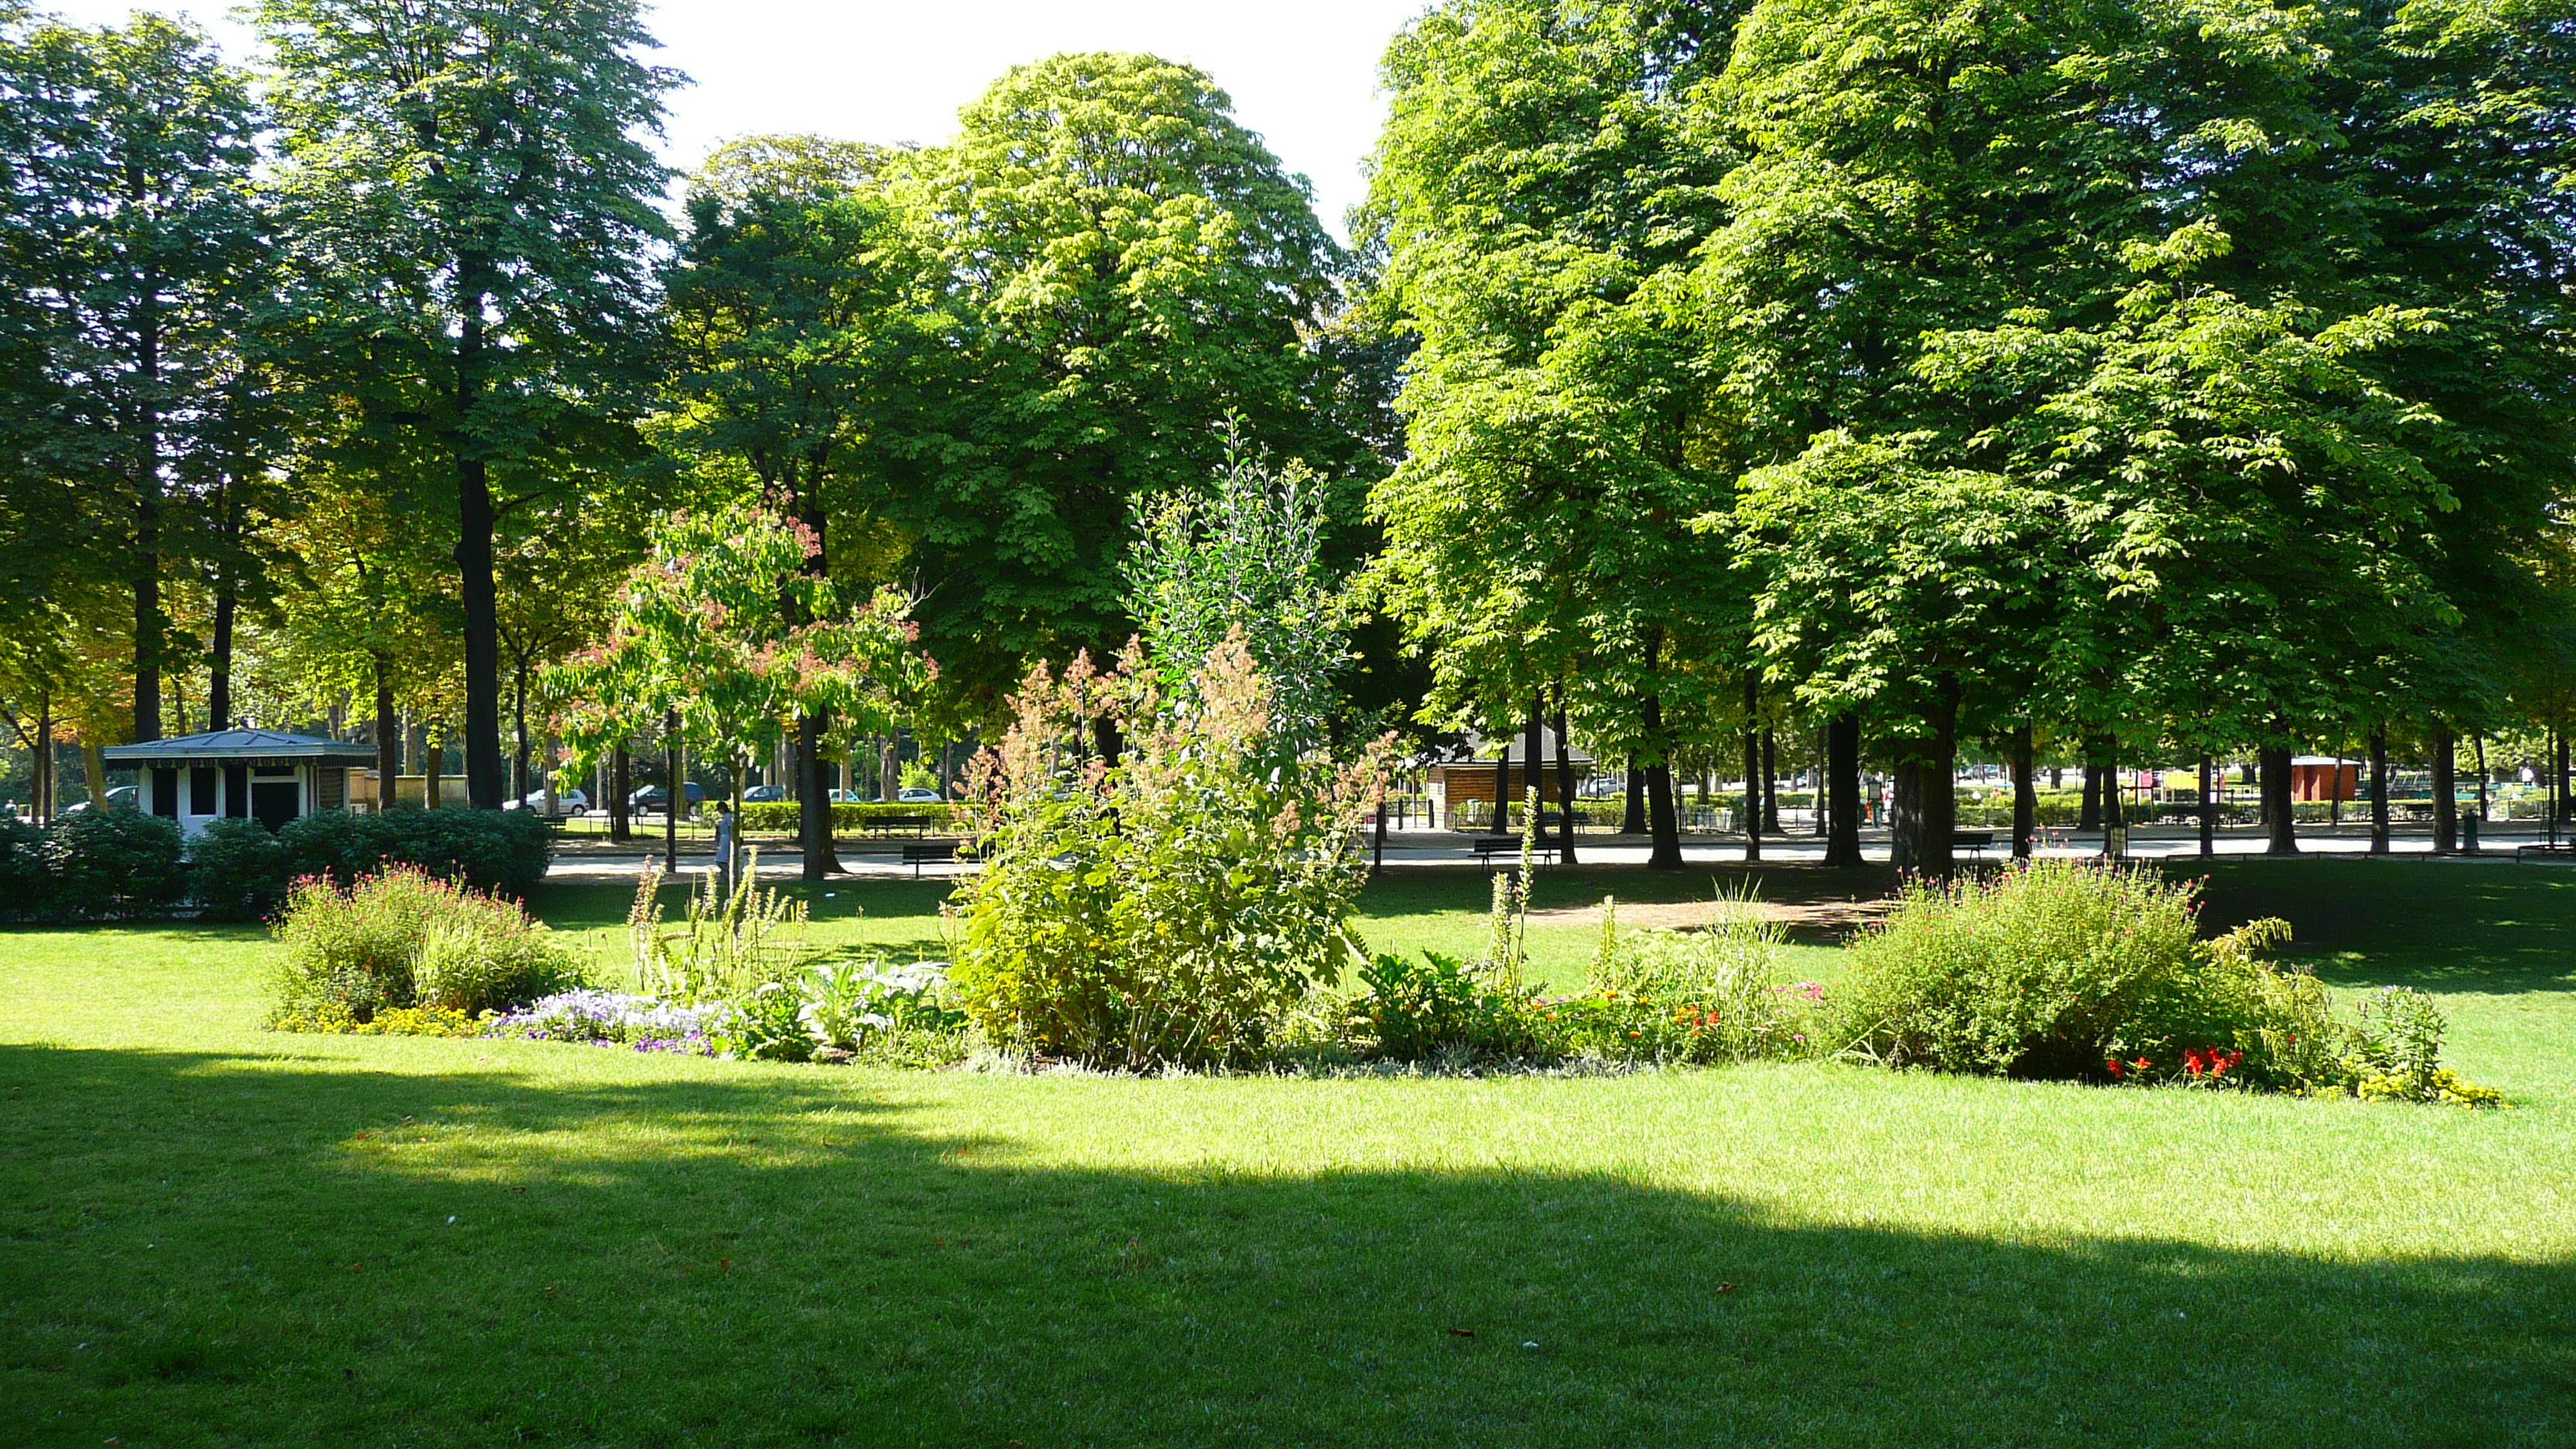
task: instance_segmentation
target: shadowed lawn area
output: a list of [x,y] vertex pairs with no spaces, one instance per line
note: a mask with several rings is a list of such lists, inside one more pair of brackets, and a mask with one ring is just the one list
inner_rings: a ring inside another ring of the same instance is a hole
[[[2490,1113],[1933,1078],[1809,1064],[1598,1079],[1156,1080],[915,1074],[710,1062],[538,1043],[291,1037],[261,1033],[258,936],[177,928],[0,934],[0,1441],[12,1444],[1243,1444],[2560,1444],[2576,1440],[2576,1016],[2569,994],[2576,876],[2533,869],[2321,861],[2224,867],[2216,911],[2289,914],[2337,984],[2408,980],[2445,994],[2463,1071],[2507,1089],[2518,1110]],[[1484,882],[1398,876],[1370,893],[1373,945],[1474,944]],[[846,886],[820,912],[848,942],[937,943],[934,887]],[[1707,890],[1611,871],[1542,885],[1541,906]],[[609,890],[540,901],[555,920],[615,932],[624,898]],[[1559,928],[1542,958],[1576,970],[1591,933]],[[1775,900],[1830,884],[1787,870],[1764,879]]]

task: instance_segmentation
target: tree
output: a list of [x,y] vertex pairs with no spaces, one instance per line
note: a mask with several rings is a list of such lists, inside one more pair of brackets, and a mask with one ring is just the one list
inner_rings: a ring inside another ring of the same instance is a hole
[[1741,606],[1711,545],[1689,536],[1688,520],[1724,498],[1729,469],[1710,445],[1712,422],[1687,340],[1669,326],[1665,282],[1718,221],[1708,188],[1724,168],[1674,100],[1724,64],[1732,12],[1532,0],[1481,0],[1427,14],[1390,47],[1384,70],[1395,103],[1379,148],[1366,222],[1385,269],[1368,301],[1382,326],[1417,340],[1399,402],[1411,452],[1371,498],[1387,538],[1375,585],[1435,664],[1434,710],[1501,730],[1534,716],[1541,692],[1570,682],[1572,714],[1588,735],[1636,754],[1647,768],[1658,866],[1681,865],[1670,766],[1682,735],[1675,713],[1705,714],[1715,686],[1700,664],[1742,646]]
[[1341,256],[1312,213],[1308,190],[1230,115],[1228,99],[1200,71],[1145,55],[1067,55],[1012,70],[963,112],[956,141],[906,160],[894,190],[932,252],[936,308],[905,348],[905,382],[872,442],[885,516],[909,537],[925,644],[946,663],[951,713],[994,718],[1031,659],[1113,652],[1130,632],[1120,568],[1133,501],[1201,488],[1222,461],[1228,416],[1256,446],[1324,468],[1352,443],[1317,424],[1332,379],[1306,334],[1334,304]]
[[150,741],[162,734],[162,674],[173,650],[164,593],[171,573],[171,493],[193,451],[221,445],[200,431],[224,412],[219,383],[257,301],[264,246],[252,184],[258,121],[243,74],[223,64],[201,34],[160,17],[140,14],[123,30],[42,25],[24,40],[31,70],[48,78],[41,164],[26,171],[53,222],[42,246],[49,273],[37,285],[54,320],[43,357],[30,359],[49,379],[62,424],[84,438],[49,460],[82,485],[82,506],[100,515],[89,537],[117,540],[131,603],[133,738]]
[[360,406],[366,442],[435,463],[452,514],[464,653],[466,777],[473,805],[497,809],[503,798],[494,531],[500,518],[554,487],[581,455],[624,446],[614,424],[651,342],[648,250],[668,230],[651,205],[666,176],[642,139],[659,125],[659,96],[678,79],[635,58],[649,43],[632,0],[570,0],[534,7],[497,0],[428,0],[393,8],[362,0],[262,0],[258,23],[272,50],[282,155],[278,187],[292,235],[298,303],[309,319],[298,350],[306,370]]
[[[878,183],[887,156],[873,148],[800,137],[750,139],[721,149],[691,185],[686,236],[665,281],[678,374],[673,382],[678,404],[664,432],[673,447],[720,455],[742,471],[810,534],[816,546],[805,566],[816,576],[834,576],[833,542],[841,539],[841,574],[884,583],[891,570],[881,496],[868,492],[862,451],[894,382],[888,334],[904,326],[917,299],[920,264]],[[837,871],[823,742],[834,726],[827,713],[799,718],[794,739],[804,874],[815,881]]]
[[561,702],[556,719],[579,771],[627,738],[659,733],[671,719],[691,746],[728,762],[739,791],[740,765],[775,741],[790,721],[824,710],[847,732],[888,729],[897,700],[929,684],[936,668],[915,651],[909,599],[893,588],[881,589],[861,608],[845,608],[831,582],[808,571],[816,542],[798,524],[754,503],[670,515],[654,529],[649,556],[629,572],[618,595],[605,641],[544,674],[544,690]]

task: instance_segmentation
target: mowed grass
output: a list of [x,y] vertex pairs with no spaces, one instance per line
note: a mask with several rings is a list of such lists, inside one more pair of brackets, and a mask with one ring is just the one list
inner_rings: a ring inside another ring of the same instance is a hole
[[[2407,980],[2443,994],[2463,1071],[2507,1089],[2517,1109],[2492,1113],[1935,1078],[1811,1064],[1595,1079],[1121,1079],[899,1073],[679,1060],[555,1044],[281,1036],[259,1032],[264,941],[245,930],[105,929],[0,936],[0,1444],[1377,1445],[1946,1444],[2559,1445],[2576,1430],[2576,873],[2420,862],[2311,861],[2222,867],[2213,914],[2286,913],[2339,987]],[[1472,949],[1486,886],[1466,874],[1398,877],[1370,895],[1372,944]],[[849,948],[939,955],[934,886],[836,886],[821,928]],[[1598,871],[1550,879],[1538,904],[1705,894],[1711,882]],[[539,902],[613,958],[620,893],[592,889]],[[1533,933],[1542,971],[1574,980],[1591,932],[1566,926]],[[1766,896],[1828,898],[1875,884],[1784,870],[1763,878]],[[1807,947],[1796,969],[1832,977],[1836,952]]]

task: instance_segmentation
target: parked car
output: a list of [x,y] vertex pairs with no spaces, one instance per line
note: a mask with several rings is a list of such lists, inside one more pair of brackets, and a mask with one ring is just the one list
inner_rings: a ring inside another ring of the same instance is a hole
[[939,803],[942,797],[937,791],[920,787],[907,787],[899,790],[898,801],[905,803]]
[[[558,813],[574,817],[582,817],[588,813],[589,803],[586,792],[578,788],[566,788],[556,791],[555,805]],[[520,803],[523,808],[542,811],[546,806],[545,792],[541,789],[528,793]]]
[[[107,790],[105,797],[105,807],[112,809],[138,809],[139,791],[136,786],[118,786]],[[68,807],[61,813],[68,814],[91,810],[93,802],[84,800]]]
[[835,788],[828,792],[829,802],[835,804],[854,804],[867,803],[866,797],[855,791]]
[[742,797],[745,803],[767,803],[784,801],[787,797],[784,787],[776,784],[761,784],[746,789]]
[[[629,794],[629,810],[634,813],[662,813],[669,795],[664,787],[658,784],[640,787]],[[695,781],[684,783],[684,796],[689,808],[693,810],[705,801],[704,788]]]

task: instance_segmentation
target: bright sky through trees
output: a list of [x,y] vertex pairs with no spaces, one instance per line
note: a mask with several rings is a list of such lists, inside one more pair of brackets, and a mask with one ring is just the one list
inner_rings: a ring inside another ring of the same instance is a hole
[[[1202,67],[1230,92],[1242,123],[1262,135],[1288,168],[1313,182],[1320,218],[1340,236],[1346,210],[1365,194],[1361,167],[1384,114],[1374,70],[1388,40],[1427,0],[1313,0],[1294,6],[1210,4],[1203,0],[905,0],[664,0],[647,19],[666,49],[654,60],[686,72],[696,84],[672,96],[667,160],[690,168],[722,140],[749,134],[807,131],[871,142],[941,142],[954,134],[956,113],[1008,67],[1066,50],[1146,51]],[[135,8],[185,15],[215,33],[237,61],[252,55],[246,28],[229,20],[230,0],[39,0],[39,7],[83,24],[116,23]]]

